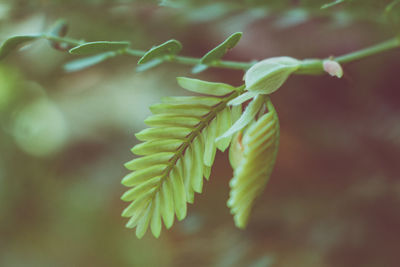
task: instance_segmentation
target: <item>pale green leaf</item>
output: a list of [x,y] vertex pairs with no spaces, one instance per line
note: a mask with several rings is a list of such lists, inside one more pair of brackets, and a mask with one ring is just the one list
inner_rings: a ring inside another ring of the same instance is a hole
[[137,155],[152,155],[150,154],[161,152],[159,151],[166,152],[173,152],[177,150],[183,143],[183,141],[182,140],[174,139],[168,139],[166,140],[153,140],[138,144],[132,148],[132,152]]
[[184,183],[186,195],[186,198],[187,202],[193,204],[194,202],[194,195],[195,193],[192,186],[191,177],[192,179],[193,154],[191,151],[191,147],[188,147],[185,153],[185,157],[181,160],[183,160],[180,166],[182,168],[182,172],[184,176]]
[[167,165],[163,164],[159,164],[147,168],[135,171],[125,176],[122,180],[122,184],[126,186],[133,186],[146,181],[154,177],[161,175],[161,174],[165,169]]
[[178,77],[177,80],[179,85],[183,88],[190,91],[202,94],[220,96],[226,95],[235,91],[236,89],[235,87],[222,83],[217,83],[204,81],[196,79],[189,78],[183,77]]
[[204,162],[205,165],[211,167],[214,161],[216,150],[215,138],[217,137],[217,123],[215,119],[210,123],[210,124],[206,131],[203,132],[203,138],[205,141],[205,149],[203,158]]
[[161,189],[160,194],[160,204],[161,202],[160,209],[161,207],[160,212],[165,225],[168,230],[173,224],[174,220],[174,207],[173,192],[169,182],[164,182]]
[[162,98],[162,103],[175,104],[193,105],[195,106],[200,105],[205,106],[209,106],[211,107],[216,105],[220,103],[221,102],[221,98],[208,96],[180,96],[176,97],[166,97]]
[[167,161],[175,155],[175,153],[171,152],[159,152],[161,153],[157,153],[143,157],[140,157],[128,162],[123,165],[129,170],[137,170],[142,168],[151,167],[149,166],[160,164],[166,161]]
[[150,202],[145,212],[140,220],[139,219],[136,228],[136,236],[140,239],[143,237],[147,230],[151,217],[152,212],[153,210],[153,206]]
[[187,135],[191,133],[191,129],[183,127],[170,127],[166,128],[153,128],[145,129],[135,135],[138,140],[143,141],[147,141],[155,139],[162,139],[166,138],[171,139],[184,139]]
[[152,217],[150,226],[151,228],[152,233],[157,239],[160,235],[162,226],[161,217],[161,210],[160,205],[161,207],[160,198],[160,193],[156,193],[153,204],[153,213],[151,217],[151,219]]
[[230,149],[230,161],[234,171],[234,176],[229,183],[231,188],[230,196],[227,205],[231,208],[231,212],[234,216],[236,226],[243,229],[247,224],[251,209],[255,200],[262,192],[269,179],[275,163],[279,144],[279,124],[276,112],[269,99],[267,103],[268,112],[260,117],[244,130],[243,138],[241,132],[236,134]]
[[179,104],[172,104],[160,103],[162,104],[157,104],[150,106],[150,109],[153,114],[161,114],[165,113],[172,114],[176,114],[188,116],[202,117],[203,116],[210,112],[210,107],[208,106],[201,105]]
[[204,146],[201,135],[198,136],[198,137],[194,139],[191,151],[192,153],[193,162],[192,169],[192,178],[191,176],[192,183],[192,187],[195,192],[200,193],[202,192],[203,184],[203,160]]
[[171,172],[170,179],[165,182],[171,183],[173,192],[174,200],[175,210],[177,217],[178,220],[182,220],[186,215],[187,210],[186,199],[186,194],[185,189],[182,178],[179,174],[179,173],[176,167],[174,167]]
[[131,201],[145,194],[152,194],[148,192],[154,192],[161,179],[160,177],[156,177],[148,180],[144,182],[125,192],[121,198],[124,201]]
[[[219,136],[225,133],[232,125],[232,116],[230,108],[225,108],[225,109],[218,113],[216,118],[217,122],[217,131],[216,136]],[[229,145],[231,140],[231,136],[227,136],[227,137],[219,139],[216,143],[216,147],[223,152],[227,149]]]
[[167,126],[176,126],[181,127],[192,128],[198,124],[201,120],[200,118],[196,117],[183,116],[172,114],[159,114],[148,117],[145,121],[144,121],[147,125],[156,127]]
[[246,72],[244,77],[246,88],[246,90],[263,94],[268,94],[272,93],[281,87],[290,75],[300,67],[300,61],[296,59],[289,57],[276,57],[274,58],[270,58],[259,62],[254,65]]

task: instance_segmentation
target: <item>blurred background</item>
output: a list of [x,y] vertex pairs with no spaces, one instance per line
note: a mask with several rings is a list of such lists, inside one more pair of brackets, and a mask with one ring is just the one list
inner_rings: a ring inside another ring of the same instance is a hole
[[[162,96],[186,94],[176,83],[175,76],[186,76],[241,85],[243,71],[210,69],[196,75],[190,73],[191,67],[167,63],[145,72],[136,72],[136,58],[128,56],[117,57],[78,72],[66,72],[63,65],[80,57],[52,49],[47,41],[41,40],[15,52],[0,63],[0,266],[183,266],[250,267],[399,266],[400,230],[400,79],[400,48],[344,66],[345,76],[341,79],[324,76],[293,76],[272,98],[281,119],[281,144],[276,167],[267,188],[255,206],[246,230],[236,229],[226,204],[232,172],[226,154],[218,153],[210,181],[205,184],[204,193],[196,196],[194,205],[189,205],[188,217],[154,239],[149,232],[139,241],[133,231],[125,228],[126,219],[119,217],[126,204],[119,199],[125,189],[119,182],[127,172],[122,165],[134,157],[129,150],[137,143],[134,134],[145,127],[143,121],[150,113],[147,106],[159,102]],[[46,32],[60,17],[69,23],[69,37],[88,41],[107,40],[111,41],[128,40],[134,48],[145,50],[172,38],[180,40],[184,47],[181,54],[200,57],[235,31],[243,31],[244,35],[238,46],[226,55],[225,59],[248,61],[283,55],[298,58],[325,57],[347,53],[382,41],[399,34],[400,1],[346,1],[339,5],[321,10],[321,5],[328,1],[255,1],[164,1],[104,0],[0,0],[0,41],[13,35]]]

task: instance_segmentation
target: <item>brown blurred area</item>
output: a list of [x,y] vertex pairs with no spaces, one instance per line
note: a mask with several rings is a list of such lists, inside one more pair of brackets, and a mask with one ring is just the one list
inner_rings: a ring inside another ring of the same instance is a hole
[[[148,106],[159,101],[162,96],[187,94],[176,85],[175,76],[186,76],[238,85],[242,83],[243,71],[210,69],[198,75],[190,74],[190,67],[167,63],[145,72],[136,73],[136,58],[127,56],[114,58],[79,72],[65,72],[62,65],[78,57],[52,49],[46,41],[38,41],[11,55],[0,63],[0,266],[167,266],[334,267],[399,267],[400,229],[400,166],[398,162],[400,155],[400,50],[395,50],[345,65],[343,79],[326,76],[294,76],[272,96],[281,124],[281,144],[276,166],[267,188],[255,206],[246,230],[236,229],[226,204],[232,172],[226,154],[218,153],[209,182],[205,183],[203,194],[196,196],[194,205],[189,205],[188,217],[162,233],[158,240],[149,233],[139,241],[133,231],[124,227],[125,221],[120,215],[126,204],[119,199],[125,189],[119,182],[127,172],[122,165],[133,157],[129,149],[137,143],[134,134],[145,127],[143,120],[150,114]],[[260,5],[246,6],[250,1],[237,1],[238,5],[215,2],[190,8],[161,7],[150,1],[56,1],[2,0],[0,4],[0,39],[4,40],[11,35],[44,32],[59,18],[66,19],[70,28],[68,36],[89,41],[104,40],[129,40],[134,48],[146,50],[171,38],[180,40],[184,47],[182,54],[200,57],[232,33],[238,31],[244,32],[241,43],[226,55],[226,59],[248,61],[283,55],[300,59],[344,54],[393,37],[393,29],[369,16],[359,16],[340,7],[325,13],[312,12],[297,1],[284,1],[286,6],[273,9]]]

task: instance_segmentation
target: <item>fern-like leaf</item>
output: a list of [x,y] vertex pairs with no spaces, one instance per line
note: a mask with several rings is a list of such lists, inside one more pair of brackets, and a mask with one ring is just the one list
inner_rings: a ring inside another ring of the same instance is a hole
[[230,148],[230,161],[234,171],[234,176],[230,182],[231,191],[230,192],[230,197],[227,204],[234,216],[235,225],[240,228],[244,228],[247,224],[251,209],[255,200],[262,192],[269,179],[275,163],[279,144],[279,124],[277,114],[270,100],[268,98],[266,104],[268,111],[251,124],[242,132],[236,134]]
[[208,82],[186,78],[178,78],[178,83],[184,88],[204,95],[200,96],[178,97],[169,97],[163,98],[162,103],[154,105],[149,109],[154,114],[144,121],[151,127],[136,134],[137,138],[143,142],[132,149],[133,153],[142,156],[129,162],[124,166],[132,172],[123,178],[122,184],[132,188],[123,194],[122,200],[132,202],[123,212],[122,217],[131,217],[126,225],[129,229],[136,227],[136,234],[139,239],[144,235],[149,225],[154,236],[160,236],[163,220],[167,229],[173,225],[175,214],[178,220],[185,218],[187,210],[187,203],[194,203],[194,193],[201,193],[203,188],[203,177],[209,178],[217,147],[223,151],[229,146],[231,138],[225,138],[216,143],[215,138],[230,128],[232,124],[241,114],[241,106],[230,107],[226,104],[242,92],[243,87],[236,88],[226,84]]

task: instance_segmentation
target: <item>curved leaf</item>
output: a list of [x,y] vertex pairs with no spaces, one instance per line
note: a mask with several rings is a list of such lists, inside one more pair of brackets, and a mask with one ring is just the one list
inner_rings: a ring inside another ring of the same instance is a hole
[[160,45],[153,47],[149,50],[139,59],[138,64],[142,64],[150,62],[152,60],[161,58],[166,56],[170,56],[178,54],[181,50],[182,49],[182,45],[179,41],[172,39]]
[[20,46],[24,45],[41,37],[40,35],[24,35],[22,36],[17,36],[11,37],[2,43],[1,47],[0,48],[0,60],[6,57],[7,55]]
[[228,50],[234,47],[238,43],[242,36],[242,32],[236,32],[227,38],[226,40],[203,56],[201,60],[201,64],[208,64],[215,61],[219,60],[225,55]]
[[230,149],[230,161],[234,171],[234,176],[230,182],[231,191],[227,205],[231,208],[231,213],[234,214],[234,220],[237,227],[244,228],[247,224],[251,209],[255,200],[262,192],[271,175],[275,162],[279,145],[279,126],[278,117],[272,103],[268,99],[267,104],[268,112],[262,116],[245,130],[242,138],[241,133],[236,135]]

